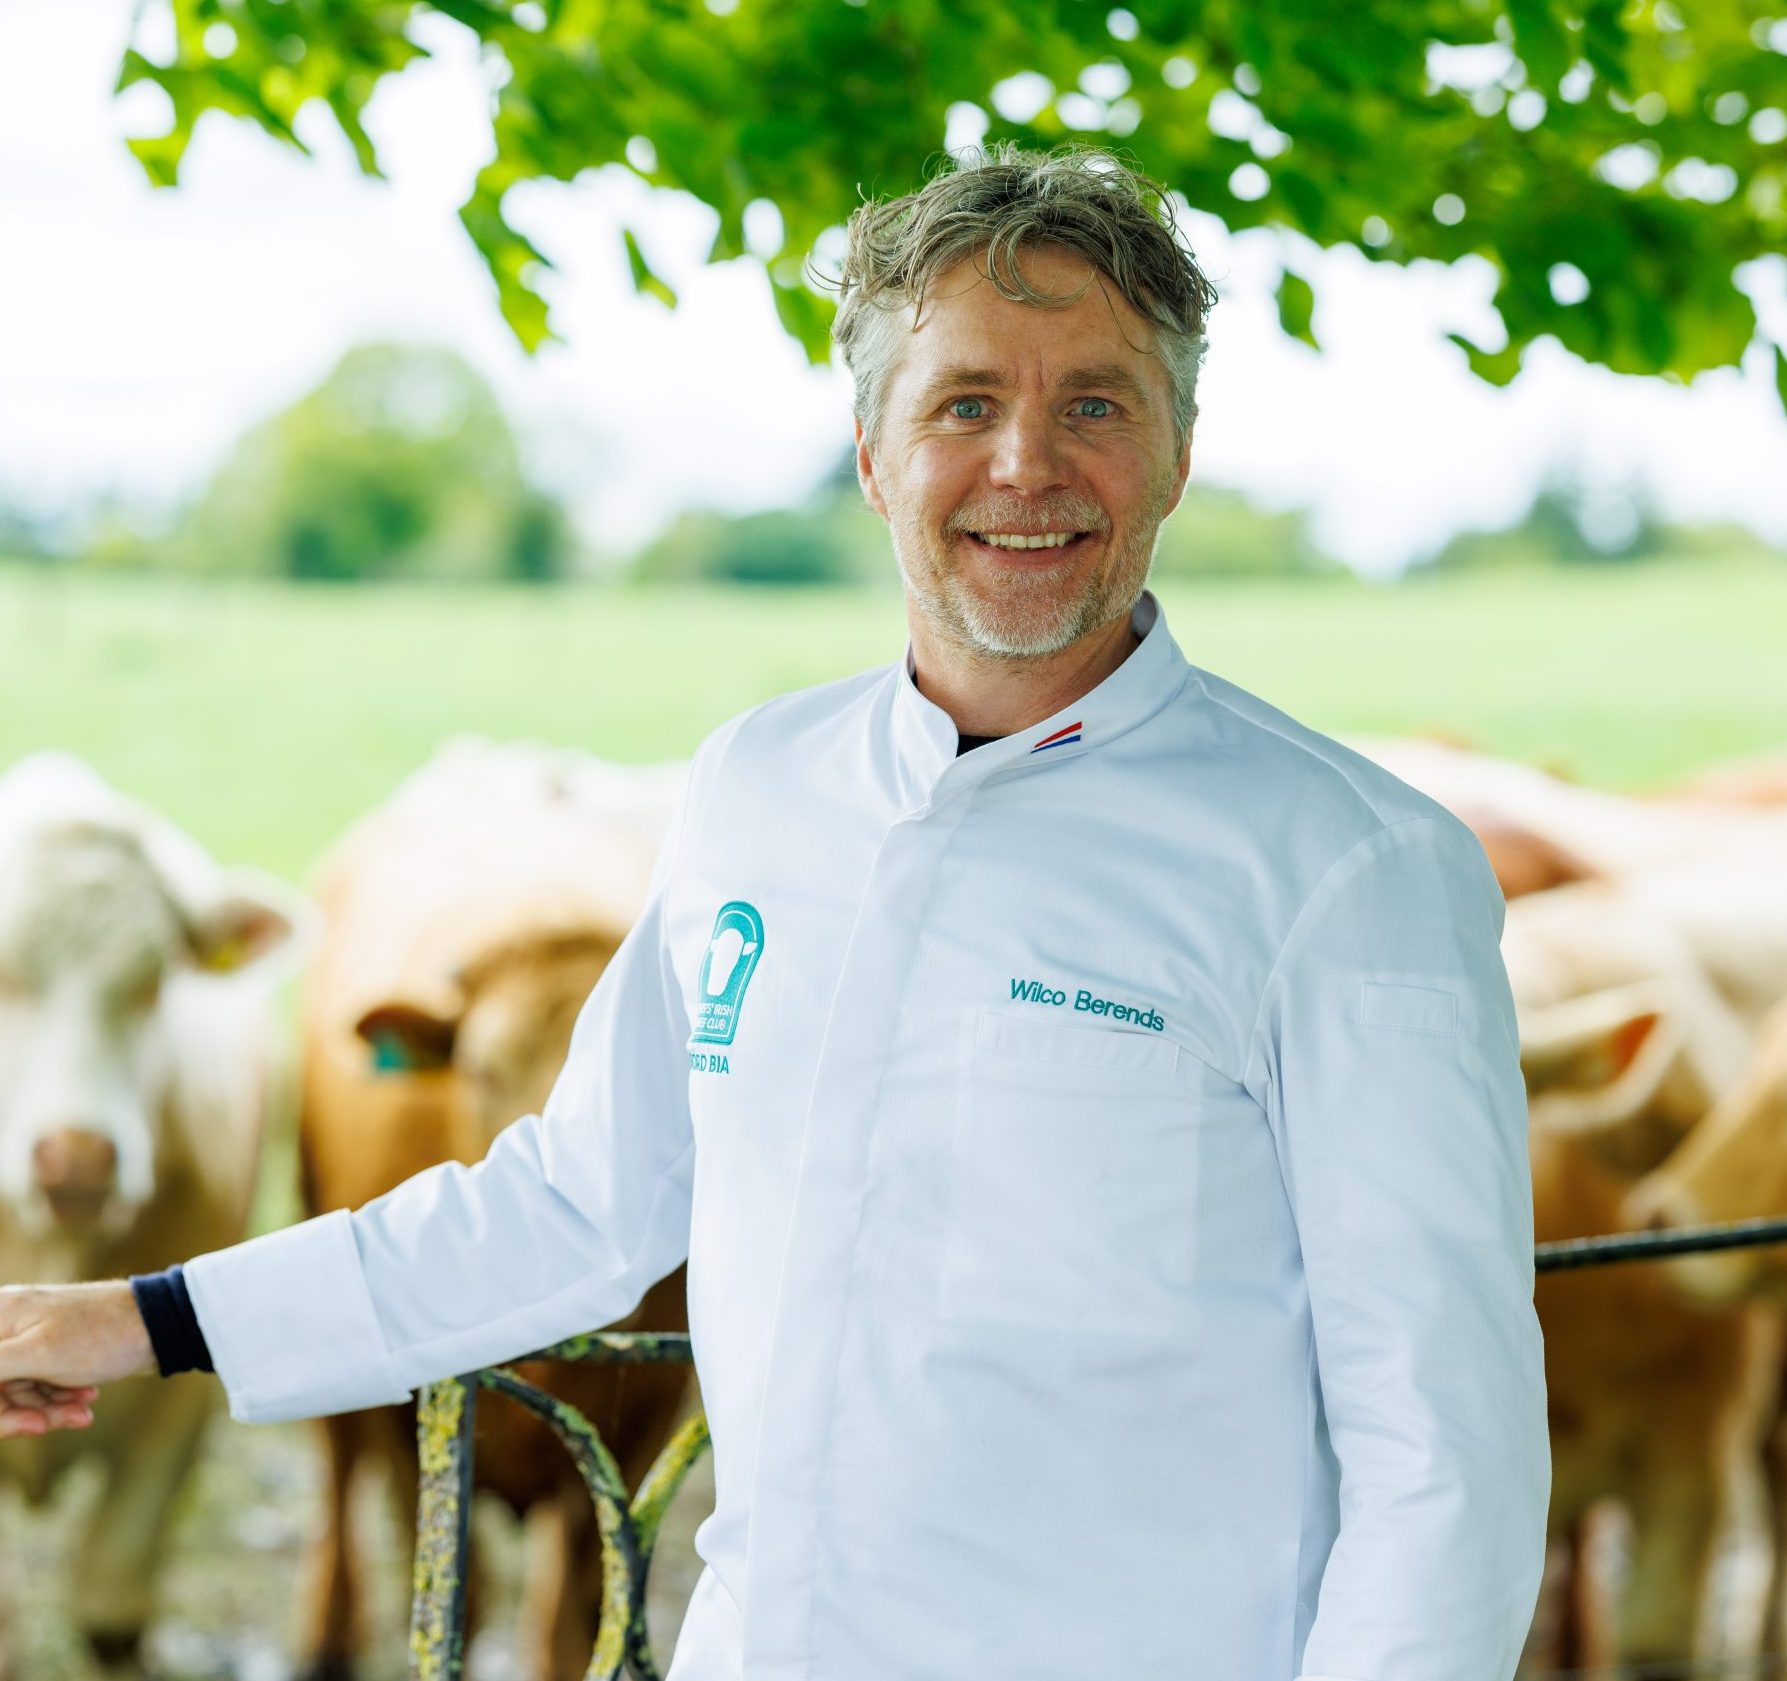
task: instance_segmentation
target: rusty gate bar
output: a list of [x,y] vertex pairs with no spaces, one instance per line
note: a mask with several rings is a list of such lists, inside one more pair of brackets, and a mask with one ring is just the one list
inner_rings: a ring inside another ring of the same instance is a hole
[[1535,1249],[1535,1269],[1541,1273],[1629,1261],[1658,1259],[1676,1255],[1713,1252],[1787,1242],[1787,1219],[1759,1218],[1718,1225],[1588,1237],[1540,1244]]
[[[472,1485],[476,1394],[481,1387],[504,1395],[539,1416],[565,1445],[591,1494],[603,1543],[603,1584],[598,1636],[585,1681],[659,1680],[646,1622],[645,1582],[664,1513],[686,1475],[710,1444],[704,1415],[697,1412],[679,1426],[629,1502],[624,1481],[595,1428],[572,1407],[500,1366],[423,1387],[417,1423],[421,1473],[410,1636],[409,1681],[462,1681],[465,1657],[464,1598]],[[690,1338],[684,1333],[595,1333],[577,1337],[520,1359],[632,1364],[691,1363]]]
[[517,1357],[515,1363],[546,1360],[561,1361],[589,1361],[606,1364],[692,1363],[691,1339],[687,1333],[622,1332],[597,1332],[577,1336],[542,1350]]
[[471,1497],[477,1386],[476,1374],[427,1385],[420,1394],[418,1414],[419,1495],[413,1571],[413,1596],[408,1672],[413,1681],[461,1681],[464,1656],[466,1554]]
[[1752,1657],[1668,1660],[1652,1661],[1626,1665],[1544,1671],[1522,1674],[1520,1681],[1765,1681],[1787,1667],[1787,1655],[1762,1654]]

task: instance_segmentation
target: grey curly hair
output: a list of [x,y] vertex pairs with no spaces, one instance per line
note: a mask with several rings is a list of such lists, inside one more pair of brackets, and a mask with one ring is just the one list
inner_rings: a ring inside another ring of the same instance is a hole
[[1178,439],[1182,444],[1196,417],[1196,382],[1206,343],[1205,325],[1217,294],[1183,242],[1165,188],[1108,153],[1079,145],[1032,152],[1008,142],[963,154],[919,190],[892,201],[863,203],[848,220],[833,339],[854,379],[856,414],[872,446],[878,436],[904,310],[920,311],[927,289],[938,277],[966,260],[982,258],[987,277],[1004,297],[1037,307],[1059,307],[1080,295],[1043,293],[1026,280],[1019,254],[1046,245],[1075,251],[1112,282],[1132,307],[1157,328],[1156,346],[1169,374]]

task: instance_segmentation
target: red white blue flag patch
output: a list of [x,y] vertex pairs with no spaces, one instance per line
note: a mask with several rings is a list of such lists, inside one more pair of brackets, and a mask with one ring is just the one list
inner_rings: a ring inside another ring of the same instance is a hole
[[1032,754],[1080,741],[1082,737],[1082,723],[1077,721],[1047,736],[1033,746],[1030,750]]

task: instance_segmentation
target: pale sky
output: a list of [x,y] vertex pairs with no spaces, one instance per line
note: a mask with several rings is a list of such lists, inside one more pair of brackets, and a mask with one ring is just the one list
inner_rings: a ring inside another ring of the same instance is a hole
[[[310,161],[220,115],[203,121],[176,192],[152,191],[122,143],[127,131],[154,131],[159,90],[110,95],[131,11],[122,0],[9,0],[0,11],[0,495],[48,513],[104,490],[164,505],[193,490],[241,428],[311,387],[351,344],[382,336],[452,344],[492,379],[523,434],[536,475],[569,498],[592,537],[610,549],[632,545],[685,504],[742,510],[798,500],[848,443],[848,390],[841,373],[813,369],[776,323],[765,277],[752,259],[705,268],[713,214],[612,169],[512,196],[513,217],[559,265],[550,292],[564,341],[530,360],[514,345],[455,212],[488,145],[478,121],[484,86],[470,37],[444,21],[427,38],[440,57],[387,85],[368,117],[391,179],[365,181],[326,121],[303,125]],[[1613,490],[1641,488],[1672,518],[1742,520],[1787,545],[1787,434],[1765,350],[1683,388],[1605,374],[1542,344],[1506,392],[1475,382],[1444,331],[1481,334],[1491,284],[1486,264],[1401,272],[1342,251],[1315,260],[1319,355],[1278,335],[1271,297],[1283,248],[1271,232],[1230,239],[1210,217],[1191,216],[1192,244],[1221,291],[1201,393],[1193,473],[1279,506],[1311,507],[1319,541],[1364,570],[1391,570],[1464,528],[1516,518],[1551,465]],[[626,218],[683,300],[675,314],[631,291],[618,229]],[[1773,334],[1787,344],[1787,263],[1776,258],[1747,277]]]

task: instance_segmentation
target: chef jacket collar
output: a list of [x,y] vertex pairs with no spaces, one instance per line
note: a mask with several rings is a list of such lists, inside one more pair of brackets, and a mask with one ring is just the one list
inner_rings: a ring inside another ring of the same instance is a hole
[[893,711],[893,732],[897,757],[912,790],[924,804],[976,785],[991,775],[1039,769],[1092,750],[1153,715],[1180,691],[1190,675],[1190,666],[1172,638],[1156,598],[1146,591],[1133,609],[1131,624],[1141,641],[1120,666],[1093,689],[1053,715],[1025,729],[958,756],[958,733],[952,718],[917,688],[911,645],[897,674]]

